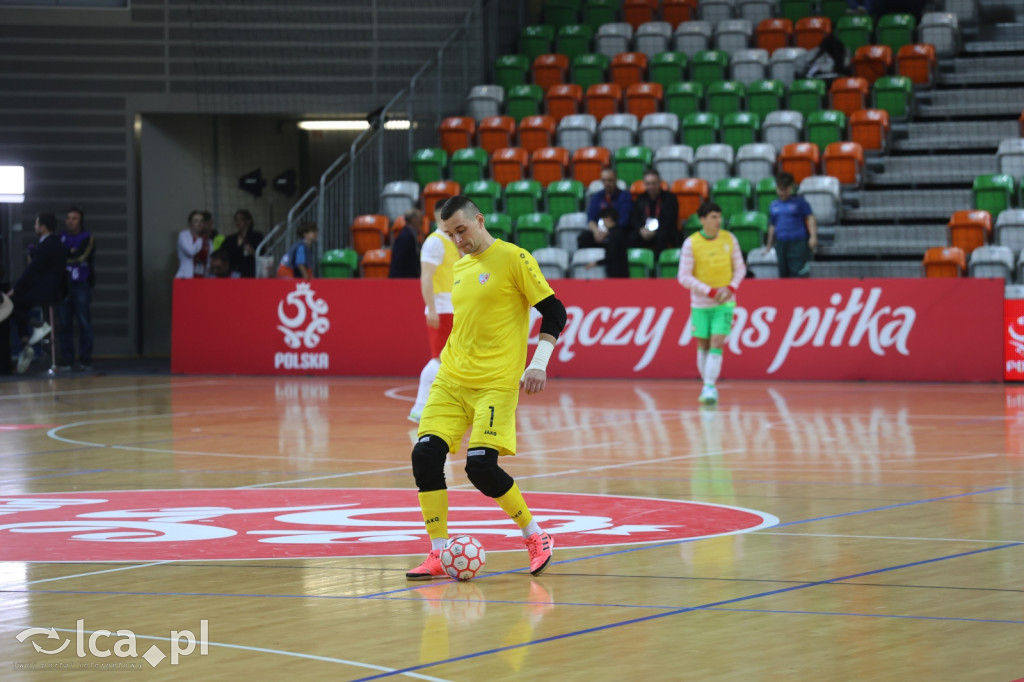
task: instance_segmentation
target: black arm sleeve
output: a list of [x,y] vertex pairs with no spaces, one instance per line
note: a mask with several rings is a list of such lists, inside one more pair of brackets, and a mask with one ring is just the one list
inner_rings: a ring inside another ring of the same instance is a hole
[[567,321],[567,314],[564,305],[553,294],[533,306],[542,314],[542,320],[540,329],[540,333],[549,334],[557,340]]

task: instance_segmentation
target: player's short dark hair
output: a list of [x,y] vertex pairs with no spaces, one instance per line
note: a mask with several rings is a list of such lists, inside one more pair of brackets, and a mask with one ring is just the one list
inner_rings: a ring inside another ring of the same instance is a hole
[[649,175],[653,175],[659,179],[661,178],[660,173],[653,167],[649,167],[644,170],[643,176],[645,177]]
[[312,232],[318,231],[318,227],[316,223],[312,222],[305,222],[297,225],[297,236],[300,238],[304,237],[307,233]]
[[776,183],[778,187],[784,188],[793,186],[795,182],[793,175],[789,173],[780,173],[776,178]]
[[418,228],[423,218],[423,212],[417,208],[412,208],[405,212],[403,216],[406,223],[406,225]]
[[607,218],[611,218],[617,225],[620,219],[618,210],[613,206],[607,206],[599,212],[598,217],[600,219]]
[[84,213],[78,206],[74,206],[69,208],[66,213],[77,213],[79,216],[80,223],[83,228],[85,221]]
[[50,213],[39,213],[37,216],[37,220],[40,225],[46,227],[48,232],[55,232],[56,228],[56,218],[54,214]]
[[716,203],[712,201],[705,201],[700,206],[697,211],[698,218],[703,218],[713,212],[723,213],[721,207]]
[[467,215],[473,217],[481,213],[479,207],[470,199],[463,195],[455,195],[447,200],[442,207],[440,216],[441,220],[446,221],[450,219],[455,213],[462,211]]

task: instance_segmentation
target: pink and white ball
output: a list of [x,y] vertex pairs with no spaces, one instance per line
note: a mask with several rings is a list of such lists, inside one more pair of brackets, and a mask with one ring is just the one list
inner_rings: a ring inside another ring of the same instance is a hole
[[486,553],[480,542],[474,537],[467,535],[459,535],[449,539],[441,550],[440,559],[443,568],[451,578],[464,581],[470,580],[482,570],[486,560]]

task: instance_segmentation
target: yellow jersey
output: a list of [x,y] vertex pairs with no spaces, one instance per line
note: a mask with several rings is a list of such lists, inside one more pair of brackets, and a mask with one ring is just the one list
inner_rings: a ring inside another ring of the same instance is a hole
[[432,278],[432,284],[434,293],[435,309],[437,313],[452,313],[451,295],[454,263],[461,257],[458,248],[444,233],[435,230],[424,240],[420,257],[421,263],[429,263],[436,266]]
[[443,374],[456,384],[470,388],[484,387],[517,389],[526,363],[527,345],[531,307],[554,293],[531,254],[518,246],[496,239],[493,244],[480,254],[464,256],[455,263],[452,301],[454,309],[453,330],[442,352],[439,374]]
[[693,276],[698,280],[714,288],[724,287],[729,285],[733,278],[733,253],[737,245],[729,231],[721,230],[715,239],[708,239],[699,231],[689,237],[693,253]]

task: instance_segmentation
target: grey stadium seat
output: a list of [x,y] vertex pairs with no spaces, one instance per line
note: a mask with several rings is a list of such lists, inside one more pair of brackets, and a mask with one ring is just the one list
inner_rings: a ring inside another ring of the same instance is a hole
[[593,146],[597,129],[597,122],[595,117],[589,114],[576,114],[563,117],[557,128],[557,146],[567,149],[571,155],[578,149]]
[[924,14],[918,27],[918,43],[931,44],[935,47],[936,55],[939,58],[955,56],[959,52],[960,40],[959,24],[957,15],[947,12],[930,12]]
[[571,261],[571,274],[574,279],[602,279],[606,278],[606,272],[603,262],[605,258],[605,249],[599,248],[587,248],[585,249],[578,249],[573,255]]
[[633,35],[633,27],[627,23],[610,23],[600,25],[594,39],[594,51],[612,58],[619,53],[631,51],[631,46]]
[[598,146],[607,148],[613,157],[618,149],[634,145],[638,128],[638,118],[632,114],[611,114],[605,116],[601,121],[598,127]]
[[667,22],[656,21],[642,24],[638,27],[634,35],[635,51],[645,54],[649,59],[658,53],[668,51],[672,35],[672,26]]
[[796,47],[777,48],[772,54],[770,58],[770,75],[771,79],[778,80],[784,83],[787,87],[792,84],[795,78],[795,71],[797,62],[805,56],[807,51],[804,48]]
[[996,243],[1011,248],[1015,253],[1024,251],[1024,209],[1004,209],[997,217],[994,230]]
[[755,26],[762,20],[776,16],[779,12],[778,0],[737,0],[737,17],[751,21]]
[[809,203],[819,225],[825,226],[838,224],[841,218],[842,208],[840,186],[838,179],[831,176],[811,176],[806,178],[800,183],[799,192]]
[[753,82],[766,79],[769,67],[769,55],[766,49],[745,49],[738,51],[731,55],[729,66],[732,80],[741,82],[747,85]]
[[753,27],[750,21],[743,19],[722,20],[716,25],[713,40],[716,49],[725,51],[731,54],[749,48],[753,32]]
[[779,110],[767,114],[761,128],[762,140],[766,143],[772,144],[778,154],[785,145],[802,141],[804,122],[803,116],[799,111]]
[[690,177],[691,167],[693,160],[694,153],[692,148],[686,145],[670,145],[656,150],[653,159],[653,164],[663,180],[670,185],[677,179]]
[[722,144],[712,144],[699,147],[696,151],[692,168],[693,176],[704,179],[711,185],[718,180],[731,177],[734,157],[734,150],[730,145]]
[[976,248],[970,255],[968,269],[971,277],[991,277],[1002,278],[1008,283],[1013,281],[1014,263],[1013,253],[1009,247],[998,245],[984,245]]
[[679,119],[677,115],[672,113],[649,113],[640,122],[638,137],[638,144],[656,150],[666,146],[674,145],[677,141],[679,128]]
[[734,162],[734,176],[749,180],[753,184],[766,177],[774,177],[775,173],[776,150],[773,145],[766,143],[750,143],[741,146],[737,152]]
[[778,278],[778,261],[777,254],[774,248],[768,249],[762,246],[754,249],[749,252],[747,258],[747,265],[748,269],[756,279],[773,279]]
[[681,23],[676,29],[673,36],[673,50],[687,54],[688,58],[692,58],[696,53],[710,48],[713,30],[711,24],[706,21],[691,21]]
[[490,116],[502,115],[503,111],[505,96],[504,88],[498,85],[489,84],[487,85],[479,85],[472,87],[464,102],[464,110],[466,115],[479,121]]
[[569,256],[566,251],[560,248],[549,247],[535,250],[532,254],[537,262],[543,275],[547,279],[561,279],[567,276],[569,268]]
[[713,24],[729,20],[734,16],[735,10],[735,0],[699,0],[698,5],[698,12],[702,20],[707,21]]
[[555,231],[555,242],[558,247],[564,250],[570,255],[577,250],[578,242],[577,240],[580,233],[589,230],[587,216],[586,212],[576,212],[564,214],[559,218]]
[[1002,140],[999,144],[997,154],[999,172],[1011,175],[1016,179],[1021,178],[1024,174],[1024,138],[1011,138]]
[[420,191],[418,183],[411,181],[397,181],[386,183],[380,194],[380,201],[381,211],[391,222],[416,206],[419,199]]

